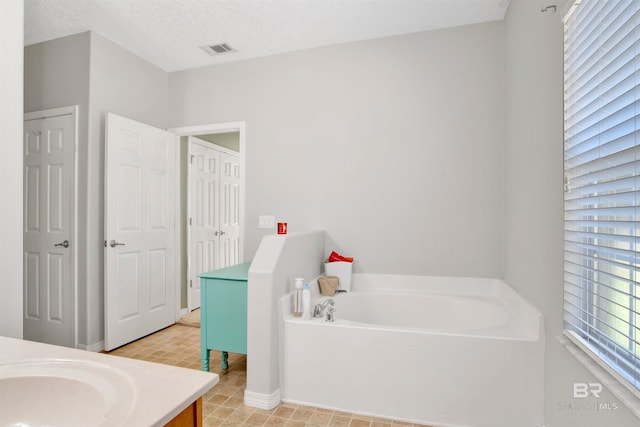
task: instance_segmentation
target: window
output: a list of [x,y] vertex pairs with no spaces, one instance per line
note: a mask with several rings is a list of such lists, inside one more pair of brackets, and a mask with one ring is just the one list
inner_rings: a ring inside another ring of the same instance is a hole
[[564,18],[564,170],[565,175],[564,230],[564,326],[573,340],[588,348],[598,361],[605,364],[637,395],[640,390],[640,99],[640,0],[577,0]]

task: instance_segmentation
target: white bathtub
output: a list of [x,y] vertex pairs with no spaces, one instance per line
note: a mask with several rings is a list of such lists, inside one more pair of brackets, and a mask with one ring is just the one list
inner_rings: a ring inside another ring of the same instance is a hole
[[[351,293],[335,295],[336,321],[332,323],[317,319],[306,321],[290,316],[288,297],[283,298],[281,357],[281,392],[285,401],[439,426],[530,426],[541,427],[543,422],[543,394],[544,344],[542,316],[504,282],[492,279],[447,278],[353,274]],[[312,283],[313,304],[323,300]]]

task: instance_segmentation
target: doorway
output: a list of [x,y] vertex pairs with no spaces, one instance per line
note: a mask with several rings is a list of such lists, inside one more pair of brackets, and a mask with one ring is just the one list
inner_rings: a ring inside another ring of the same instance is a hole
[[[214,227],[210,231],[214,233],[218,231],[222,245],[211,238],[208,244],[217,246],[221,255],[215,258],[223,261],[217,263],[211,259],[204,268],[208,271],[228,265],[244,262],[244,241],[245,229],[244,208],[246,193],[244,184],[245,178],[245,122],[225,123],[168,129],[180,140],[177,145],[180,175],[178,191],[180,198],[176,214],[178,226],[176,240],[181,253],[180,262],[176,274],[176,283],[180,283],[177,298],[181,303],[178,309],[177,319],[199,306],[198,298],[199,282],[195,266],[198,256],[190,235],[190,217],[192,224],[194,215],[192,204],[193,200],[189,197],[189,164],[191,160],[189,149],[189,137],[196,137],[209,143],[213,148],[236,157],[236,162],[226,162],[237,177],[237,181],[226,188],[235,205],[232,211],[237,225],[230,228],[228,224],[218,228]],[[225,214],[229,218],[226,210],[220,218],[221,223],[225,222]],[[221,192],[226,191],[223,183]],[[233,195],[233,189],[237,192]]]
[[[230,133],[187,137],[187,156],[188,180],[186,192],[188,196],[187,228],[188,254],[187,260],[188,278],[188,312],[200,307],[200,286],[198,274],[234,265],[239,263],[240,220],[239,215],[239,198],[242,190],[239,183],[240,161],[238,142],[238,132]],[[228,143],[231,148],[226,148],[217,141]]]

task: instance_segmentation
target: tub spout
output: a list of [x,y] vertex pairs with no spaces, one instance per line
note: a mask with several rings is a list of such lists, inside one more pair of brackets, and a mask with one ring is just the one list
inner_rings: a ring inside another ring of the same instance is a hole
[[336,302],[332,299],[328,299],[321,303],[315,305],[313,316],[315,318],[321,318],[323,317],[323,313],[327,306],[329,306],[334,307],[335,303]]

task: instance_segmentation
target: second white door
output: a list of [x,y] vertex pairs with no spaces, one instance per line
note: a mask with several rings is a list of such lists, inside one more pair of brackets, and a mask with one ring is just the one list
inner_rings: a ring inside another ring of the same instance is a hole
[[240,215],[239,211],[240,193],[240,170],[239,155],[217,147],[209,142],[190,136],[188,141],[189,147],[189,287],[188,309],[192,310],[200,306],[200,284],[198,274],[236,264],[241,261],[239,248],[240,236]]
[[238,155],[226,152],[221,152],[220,158],[221,170],[220,176],[221,186],[221,194],[220,217],[221,224],[220,233],[221,237],[220,256],[221,267],[231,266],[243,262],[240,258],[240,199],[241,195],[240,180],[240,163]]

